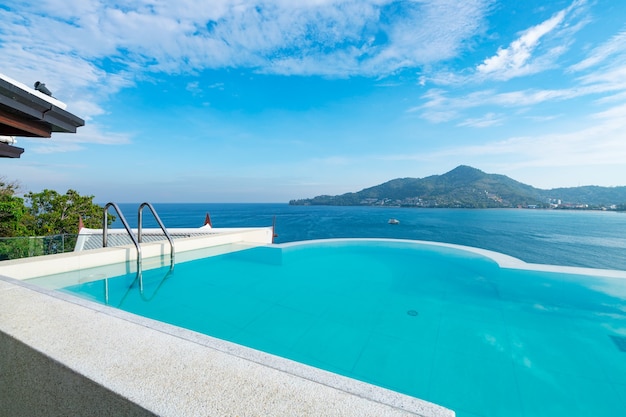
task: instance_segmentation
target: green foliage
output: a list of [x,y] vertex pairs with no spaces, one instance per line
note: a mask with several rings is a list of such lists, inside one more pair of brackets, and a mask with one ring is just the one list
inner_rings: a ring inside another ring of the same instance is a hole
[[529,186],[517,182],[504,176],[487,174],[474,168],[466,166],[460,166],[445,174],[430,176],[422,179],[412,178],[403,178],[395,179],[373,187],[367,188],[355,193],[348,193],[337,196],[319,196],[312,199],[290,201],[291,205],[389,205],[415,207],[441,207],[486,208],[511,207],[530,204],[537,205],[542,201],[539,191]]
[[101,207],[93,203],[93,196],[82,196],[74,190],[68,190],[64,195],[52,190],[46,189],[39,193],[28,192],[25,196],[29,202],[28,213],[30,215],[28,227],[34,235],[41,236],[56,234],[78,234],[79,218],[82,218],[85,227],[96,228],[101,227],[103,212]]
[[7,183],[4,178],[0,177],[0,236],[7,237],[27,235],[27,229],[24,223],[26,212],[23,199],[18,197],[14,196],[15,192],[19,189],[18,183]]
[[[47,189],[39,193],[28,192],[23,199],[15,196],[19,188],[18,184],[14,182],[8,182],[0,176],[0,259],[12,259],[63,252],[74,248],[79,228],[79,218],[87,228],[102,228],[103,208],[93,203],[93,196],[82,196],[77,192],[70,189],[64,195]],[[108,215],[109,226],[115,220],[115,216]]]
[[28,233],[23,221],[26,215],[26,210],[23,199],[17,197],[0,195],[0,236],[7,237],[22,236]]
[[31,252],[31,242],[28,240],[31,238],[5,238],[7,239],[0,238],[0,260],[15,259],[21,258],[28,257]]
[[16,182],[7,182],[7,181],[4,177],[0,177],[0,198],[4,196],[12,196],[18,191],[20,187],[18,183]]
[[579,187],[551,189],[551,194],[558,195],[558,198],[565,202],[576,203],[584,203],[599,206],[607,206],[613,204],[619,204],[626,201],[626,187],[622,186],[614,187],[586,186],[581,186]]
[[359,191],[335,196],[323,195],[308,199],[290,201],[290,205],[385,205],[415,207],[493,208],[518,207],[534,206],[539,207],[548,207],[551,201],[560,200],[564,203],[573,204],[585,204],[591,207],[609,206],[626,200],[626,187],[583,187],[542,190],[516,181],[503,175],[489,174],[468,166],[460,166],[442,175],[435,175],[423,178],[401,178]]
[[32,236],[4,238],[0,237],[0,260],[15,259],[66,252],[74,249],[78,235],[73,235],[57,234],[59,235],[41,236],[36,237]]

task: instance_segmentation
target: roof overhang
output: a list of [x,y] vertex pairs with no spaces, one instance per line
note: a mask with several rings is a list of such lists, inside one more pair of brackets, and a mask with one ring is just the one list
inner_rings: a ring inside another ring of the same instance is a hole
[[19,158],[24,151],[24,149],[19,147],[0,142],[0,157],[15,158]]
[[[65,110],[66,105],[58,100],[26,86],[5,76],[0,73],[0,136],[12,136],[50,138],[53,132],[76,133],[77,128],[84,125],[84,120]],[[19,157],[24,150],[9,144],[0,144],[0,157]]]

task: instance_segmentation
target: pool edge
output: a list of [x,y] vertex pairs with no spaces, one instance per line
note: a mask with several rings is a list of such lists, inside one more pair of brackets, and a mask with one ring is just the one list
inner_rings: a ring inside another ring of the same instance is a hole
[[440,242],[405,239],[381,238],[333,238],[331,239],[320,239],[274,244],[273,246],[285,248],[311,244],[339,242],[369,241],[374,242],[398,242],[455,249],[479,255],[489,259],[496,263],[500,268],[507,269],[516,269],[543,272],[552,272],[579,275],[626,279],[626,271],[618,270],[583,267],[528,263],[518,258],[495,251],[474,247]]

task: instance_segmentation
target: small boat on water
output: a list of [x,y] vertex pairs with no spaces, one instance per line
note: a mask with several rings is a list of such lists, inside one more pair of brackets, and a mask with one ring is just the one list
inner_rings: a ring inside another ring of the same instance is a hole
[[398,219],[392,218],[388,220],[388,223],[391,224],[395,225],[400,224],[400,221]]

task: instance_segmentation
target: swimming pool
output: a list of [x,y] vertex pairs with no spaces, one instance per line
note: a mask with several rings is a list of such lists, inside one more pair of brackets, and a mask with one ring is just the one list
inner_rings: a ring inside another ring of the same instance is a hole
[[261,247],[177,264],[173,271],[166,267],[143,271],[140,286],[135,272],[105,280],[83,277],[84,282],[65,287],[63,291],[134,313],[264,351],[430,401],[455,410],[459,417],[526,416],[616,416],[626,407],[626,279],[504,268],[488,257],[458,248],[394,240],[333,240]]

